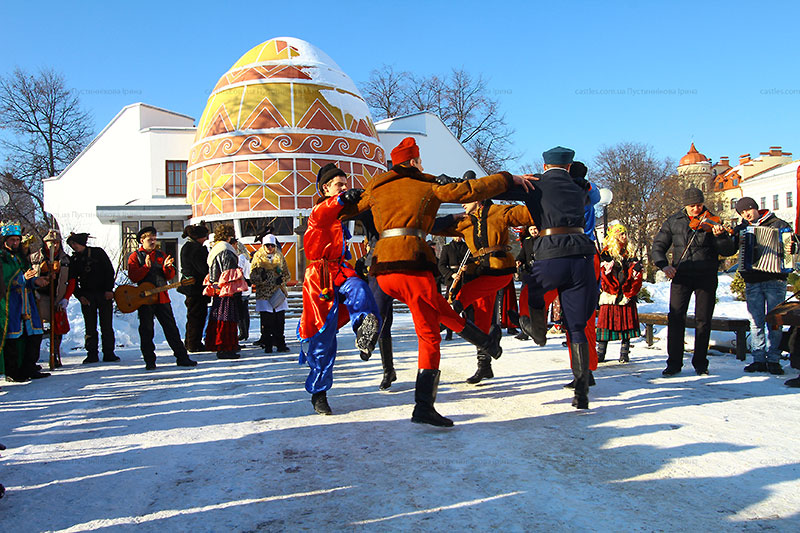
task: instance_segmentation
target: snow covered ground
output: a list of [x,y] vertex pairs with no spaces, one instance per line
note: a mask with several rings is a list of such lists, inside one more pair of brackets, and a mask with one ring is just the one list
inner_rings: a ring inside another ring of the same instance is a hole
[[[83,351],[66,351],[65,366],[48,379],[26,384],[3,384],[0,393],[0,441],[9,447],[0,458],[0,480],[9,490],[0,503],[0,531],[416,531],[502,530],[511,531],[799,531],[800,525],[800,441],[795,434],[800,422],[799,395],[782,384],[790,376],[746,375],[733,355],[713,352],[708,376],[696,377],[687,358],[684,374],[664,379],[665,331],[652,349],[641,340],[633,344],[630,364],[615,363],[619,343],[610,343],[609,361],[598,368],[589,411],[579,412],[570,406],[571,392],[561,387],[571,379],[566,353],[557,336],[544,348],[506,336],[503,356],[493,364],[496,377],[474,387],[463,382],[475,369],[474,349],[460,339],[442,343],[442,379],[436,408],[457,423],[453,429],[440,429],[410,423],[416,363],[416,341],[409,315],[397,315],[393,330],[399,379],[389,392],[377,391],[381,373],[378,355],[363,363],[354,347],[352,331],[343,329],[333,389],[328,393],[334,416],[315,415],[302,385],[307,373],[294,354],[267,354],[248,347],[239,361],[219,361],[211,353],[197,354],[200,364],[195,369],[178,369],[165,345],[160,346],[157,372],[145,372],[137,347],[135,323],[117,320],[120,363],[81,365]],[[744,303],[734,302],[723,278],[717,316],[744,316]],[[658,302],[641,306],[644,311],[665,311],[669,284],[649,286]],[[82,322],[73,303],[71,345],[81,345]],[[179,295],[174,293],[176,315],[182,312]]]

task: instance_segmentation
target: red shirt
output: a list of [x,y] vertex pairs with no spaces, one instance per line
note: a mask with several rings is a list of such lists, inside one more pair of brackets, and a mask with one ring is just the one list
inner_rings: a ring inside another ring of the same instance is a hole
[[[160,250],[156,249],[152,251],[148,252],[141,245],[138,250],[130,255],[127,262],[128,270],[128,278],[139,286],[142,282],[149,281],[148,276],[152,278],[151,274],[156,275],[160,275],[159,271],[163,271],[164,278],[168,281],[174,278],[176,274],[176,270],[174,266],[164,266],[164,261],[167,256]],[[167,290],[158,294],[158,303],[170,303],[170,299]],[[150,258],[152,267],[148,267],[139,261],[139,257],[140,253],[146,253]]]

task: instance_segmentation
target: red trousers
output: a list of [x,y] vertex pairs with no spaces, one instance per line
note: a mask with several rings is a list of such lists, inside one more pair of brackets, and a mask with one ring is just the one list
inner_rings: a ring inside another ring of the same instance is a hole
[[500,276],[481,276],[464,284],[457,297],[465,309],[472,305],[475,311],[475,325],[484,332],[488,333],[491,327],[494,313],[494,306],[498,291],[505,288],[512,278],[512,274]]
[[441,335],[439,327],[440,323],[456,332],[462,331],[465,325],[465,320],[455,312],[439,291],[432,272],[413,272],[409,273],[390,273],[378,275],[376,279],[381,289],[389,296],[406,304],[411,312],[418,340],[418,369],[439,369]]

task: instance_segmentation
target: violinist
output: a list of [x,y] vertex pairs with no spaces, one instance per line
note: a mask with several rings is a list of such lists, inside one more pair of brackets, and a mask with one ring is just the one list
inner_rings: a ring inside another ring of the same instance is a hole
[[61,366],[60,350],[62,337],[69,331],[69,323],[66,312],[68,302],[75,288],[75,281],[69,279],[69,272],[70,258],[63,249],[61,233],[55,229],[50,229],[43,240],[43,247],[31,255],[31,263],[37,275],[51,281],[49,285],[36,289],[36,295],[37,305],[43,322],[49,323],[49,330],[44,333],[49,337],[51,344],[53,366],[57,368]]
[[[736,252],[731,232],[706,208],[702,191],[694,186],[684,192],[683,201],[685,208],[667,218],[653,241],[652,254],[653,263],[672,281],[670,292],[670,308],[668,317],[667,366],[661,375],[670,376],[680,373],[683,363],[684,341],[686,317],[691,296],[695,294],[695,313],[696,323],[695,346],[692,363],[697,375],[708,375],[708,361],[707,354],[711,328],[711,320],[715,306],[718,270],[721,256],[730,256]],[[671,261],[666,257],[671,248]]]

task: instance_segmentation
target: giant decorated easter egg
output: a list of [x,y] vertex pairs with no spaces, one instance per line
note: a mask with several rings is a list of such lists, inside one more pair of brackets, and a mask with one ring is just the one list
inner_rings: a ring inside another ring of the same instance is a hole
[[330,57],[309,43],[295,38],[282,37],[269,40],[249,50],[220,79],[212,91],[198,125],[187,168],[187,197],[193,208],[193,219],[216,220],[266,216],[270,212],[305,212],[313,206],[317,171],[327,163],[334,163],[348,174],[351,187],[363,186],[371,177],[385,170],[385,156],[366,104],[353,82]]

